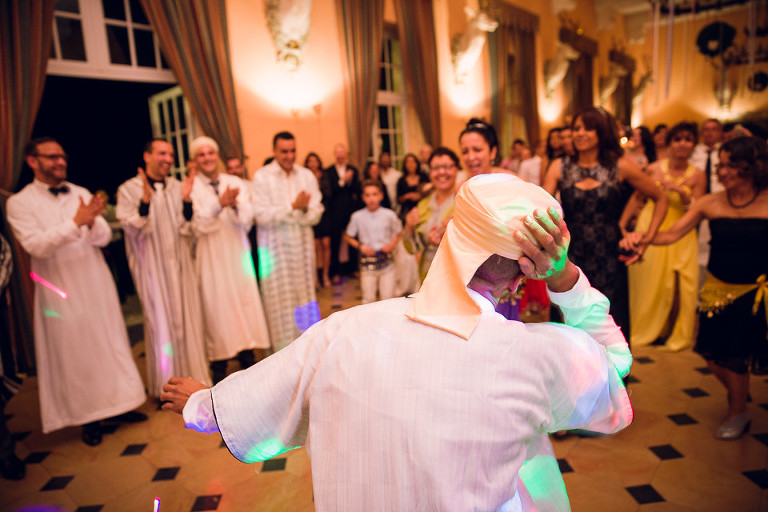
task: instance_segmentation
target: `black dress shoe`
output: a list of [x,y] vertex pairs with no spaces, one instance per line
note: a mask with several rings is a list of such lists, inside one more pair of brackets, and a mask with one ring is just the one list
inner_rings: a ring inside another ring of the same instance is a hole
[[130,411],[107,419],[104,421],[127,423],[136,423],[145,421],[149,418],[145,414],[137,411]]
[[24,478],[26,473],[25,464],[13,453],[6,458],[0,460],[0,473],[4,479],[11,480],[20,480]]
[[99,445],[102,441],[102,434],[99,422],[93,422],[95,423],[90,423],[83,426],[82,435],[82,439],[84,443],[90,446],[94,446]]

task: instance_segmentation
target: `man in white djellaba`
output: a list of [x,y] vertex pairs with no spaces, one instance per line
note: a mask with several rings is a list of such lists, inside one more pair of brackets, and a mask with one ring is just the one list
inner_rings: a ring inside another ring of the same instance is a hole
[[159,397],[164,383],[173,375],[186,375],[202,382],[210,382],[203,338],[203,322],[198,280],[192,257],[193,234],[190,223],[193,211],[190,195],[194,179],[194,171],[188,174],[183,184],[169,175],[174,159],[173,147],[165,139],[153,139],[146,145],[143,155],[146,169],[139,168],[138,174],[121,185],[117,194],[117,216],[123,227],[126,251],[130,268],[143,309],[148,388],[150,396]]
[[258,225],[257,232],[260,286],[267,314],[273,350],[283,349],[314,323],[321,319],[314,286],[316,271],[313,226],[318,223],[324,210],[317,180],[311,171],[295,164],[296,154],[296,140],[290,132],[280,132],[273,137],[274,161],[255,172],[252,185],[255,219]]
[[[290,346],[246,371],[236,373],[210,389],[188,378],[173,378],[164,387],[163,408],[182,413],[187,426],[203,432],[220,432],[231,453],[244,462],[263,460],[306,442],[311,462],[316,510],[467,510],[530,511],[538,508],[519,476],[522,464],[546,432],[577,428],[612,434],[630,424],[634,414],[621,378],[632,364],[628,345],[608,312],[609,302],[566,257],[570,238],[557,201],[539,187],[504,173],[471,177],[457,193],[454,214],[419,294],[413,297],[386,300],[338,312],[312,327]],[[495,304],[511,297],[524,275],[546,281],[552,301],[562,307],[567,325],[547,323],[529,324],[508,320],[495,311]]]
[[107,418],[130,422],[146,420],[144,414],[132,410],[146,401],[144,386],[133,359],[115,285],[100,249],[110,243],[112,231],[101,213],[104,207],[103,201],[83,188],[67,181],[67,156],[61,146],[52,137],[32,140],[25,149],[26,160],[36,179],[7,201],[7,217],[16,238],[31,257],[32,279],[36,281],[34,297],[34,332],[38,382],[43,433],[48,433],[68,426],[83,425],[82,439],[86,444],[97,445],[103,440],[99,421]]
[[197,241],[195,253],[203,310],[205,346],[215,383],[226,377],[227,360],[237,356],[243,369],[254,364],[254,348],[270,348],[269,335],[257,284],[251,249],[246,235],[254,220],[249,188],[239,177],[224,173],[224,164],[220,158],[218,144],[211,138],[203,136],[195,139],[190,145],[190,154],[200,168],[191,190],[193,208],[192,225]]

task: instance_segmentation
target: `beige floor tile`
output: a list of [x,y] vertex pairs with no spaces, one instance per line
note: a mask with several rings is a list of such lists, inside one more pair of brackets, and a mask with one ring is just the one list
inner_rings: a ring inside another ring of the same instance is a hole
[[102,504],[116,496],[120,496],[150,483],[158,468],[140,457],[118,457],[113,459],[93,464],[86,468],[78,470],[75,477],[66,489],[69,495],[78,503],[91,503]]
[[160,499],[159,508],[160,512],[171,512],[175,511],[182,512],[190,511],[195,500],[196,496],[174,481],[152,482],[112,498],[105,502],[104,507],[101,512],[152,512],[155,497]]
[[600,511],[623,512],[634,512],[637,507],[637,503],[627,491],[620,486],[612,485],[579,473],[569,473],[563,476],[573,512],[591,512]]
[[648,449],[618,443],[608,444],[605,439],[593,438],[595,439],[581,439],[578,445],[573,448],[567,458],[569,465],[573,468],[574,472],[601,482],[623,487],[647,484],[653,476],[659,464],[659,459]]

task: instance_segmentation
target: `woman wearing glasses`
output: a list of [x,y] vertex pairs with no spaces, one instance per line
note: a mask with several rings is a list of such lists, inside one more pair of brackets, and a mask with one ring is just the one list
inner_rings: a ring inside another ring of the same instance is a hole
[[709,219],[712,237],[707,279],[700,292],[699,327],[695,351],[705,358],[711,371],[727,389],[728,413],[715,434],[718,439],[727,440],[739,439],[749,428],[750,420],[747,405],[750,373],[763,375],[768,373],[768,353],[766,307],[768,299],[768,256],[768,150],[764,141],[756,137],[741,137],[724,144],[719,150],[718,178],[726,190],[706,195],[693,205],[684,216],[667,231],[659,232],[651,242],[656,245],[667,245],[675,242],[693,230],[702,219]]

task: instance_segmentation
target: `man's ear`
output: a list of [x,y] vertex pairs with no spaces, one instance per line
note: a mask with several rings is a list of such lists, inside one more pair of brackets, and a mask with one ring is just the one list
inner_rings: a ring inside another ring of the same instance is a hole
[[29,155],[25,157],[25,161],[27,164],[33,171],[37,169],[38,163],[37,159],[33,156]]

